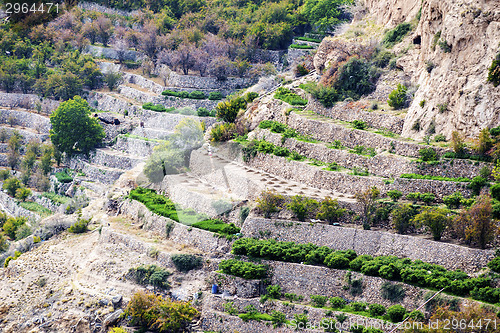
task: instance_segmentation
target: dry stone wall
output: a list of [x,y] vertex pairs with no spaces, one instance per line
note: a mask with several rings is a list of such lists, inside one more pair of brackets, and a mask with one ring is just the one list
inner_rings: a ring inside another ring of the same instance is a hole
[[214,77],[203,77],[192,75],[181,75],[174,72],[171,72],[166,85],[181,88],[190,88],[204,90],[229,90],[233,91],[248,87],[249,86],[256,83],[258,79],[241,78],[237,78],[231,77],[226,80],[222,81]]
[[14,131],[18,132],[22,137],[22,141],[23,143],[27,143],[31,141],[43,142],[49,138],[49,136],[48,132],[46,133],[34,133],[26,129],[19,128],[13,127],[7,127],[4,125],[0,125],[1,128],[6,130],[7,137],[7,141],[12,135]]
[[58,101],[46,98],[42,98],[37,95],[33,94],[12,93],[0,92],[0,106],[8,108],[13,108],[36,109],[38,104],[44,114],[49,114],[58,107],[60,102]]
[[[347,128],[332,121],[322,121],[299,115],[293,112],[288,117],[287,125],[320,141],[331,142],[335,140],[340,140],[343,145],[352,148],[359,145],[367,147],[371,147],[388,151],[402,156],[419,157],[419,150],[425,147],[416,143],[400,141],[377,134],[361,130]],[[449,150],[438,147],[433,147],[439,155]]]
[[272,133],[270,130],[257,128],[253,133],[256,139],[264,139],[278,146],[282,146],[297,152],[302,155],[328,163],[336,162],[343,167],[352,169],[353,167],[365,169],[378,176],[395,178],[400,176],[405,173],[413,173],[425,175],[452,177],[461,177],[472,178],[478,175],[481,169],[485,166],[492,170],[492,163],[478,162],[474,162],[469,160],[453,159],[447,159],[438,164],[419,163],[411,160],[405,157],[387,153],[378,154],[372,157],[354,154],[344,150],[328,148],[322,144],[316,144],[297,140],[293,138],[287,138],[282,145],[282,134]]
[[18,205],[16,200],[0,190],[0,208],[5,211],[10,215],[17,217],[23,216],[35,221],[41,220],[39,215],[25,209]]
[[[89,54],[97,58],[102,57],[108,59],[119,60],[120,56],[118,51],[112,48],[93,45],[87,45],[83,52],[85,54]],[[134,62],[142,60],[145,55],[137,51],[131,50],[125,50],[121,56],[122,59],[128,61],[134,61]]]
[[41,115],[29,112],[17,110],[0,109],[0,123],[8,124],[10,119],[14,119],[16,125],[34,129],[38,132],[47,134],[50,130],[51,126],[49,118],[41,116]]
[[400,191],[405,195],[412,192],[419,192],[423,193],[427,192],[434,193],[438,200],[446,195],[450,195],[457,191],[462,193],[466,197],[470,197],[471,190],[467,188],[467,183],[461,183],[444,181],[396,178],[393,183],[378,177],[370,177],[356,176],[340,172],[330,172],[308,164],[304,162],[292,161],[282,157],[257,153],[257,155],[246,164],[251,167],[259,169],[281,177],[299,182],[305,183],[312,187],[345,193],[353,194],[371,187],[375,186],[383,193],[395,189]]
[[[295,304],[292,306],[287,306],[281,302],[268,301],[264,304],[260,303],[258,299],[225,299],[216,295],[207,295],[204,299],[203,308],[202,327],[208,330],[212,330],[221,326],[220,319],[223,319],[223,323],[226,330],[220,332],[229,332],[233,333],[236,329],[239,332],[246,332],[239,329],[244,322],[236,316],[231,316],[226,313],[222,313],[225,311],[224,306],[227,302],[233,302],[233,306],[241,313],[245,312],[244,308],[249,305],[255,306],[260,312],[270,314],[275,310],[284,313],[288,320],[293,320],[293,314],[307,313],[308,318],[313,324],[318,325],[322,319],[326,317],[325,310],[299,304]],[[382,327],[382,320],[368,318],[353,314],[345,313],[347,318],[341,328],[347,330],[352,326],[359,324],[365,326]],[[268,332],[272,331],[270,327],[254,321],[248,323],[255,323],[263,325],[262,330],[260,326],[255,326],[253,331],[247,332]],[[274,331],[279,332],[296,332],[295,327],[286,328],[282,327]],[[307,330],[307,332],[323,332],[323,330]],[[342,312],[332,311],[333,317]],[[389,332],[390,328],[383,328],[383,332]],[[218,316],[213,316],[213,314],[218,314]]]
[[320,102],[313,98],[309,98],[309,102],[307,106],[307,109],[323,116],[344,121],[351,122],[355,120],[360,120],[366,122],[369,127],[381,129],[386,129],[397,134],[401,134],[403,129],[404,119],[392,115],[379,113],[375,111],[369,112],[356,107],[349,107],[350,103],[346,102],[337,103],[334,107],[329,108],[325,108]]
[[174,226],[167,238],[175,243],[189,245],[197,248],[204,253],[215,255],[229,252],[230,248],[230,243],[227,239],[217,237],[217,235],[208,231],[190,227],[172,220],[155,214],[149,211],[143,204],[133,200],[126,200],[121,203],[119,210],[121,214],[127,215],[133,219],[144,223],[143,228],[147,230],[151,230],[166,236],[166,228],[167,224]]
[[117,143],[112,147],[116,150],[136,156],[145,157],[149,157],[153,152],[154,147],[160,144],[159,142],[151,140],[145,141],[147,140],[123,136],[118,136]]
[[[453,270],[459,269],[469,273],[480,271],[494,258],[494,250],[481,250],[453,244],[438,242],[432,240],[380,231],[364,230],[319,224],[310,225],[309,223],[293,222],[282,220],[272,220],[260,218],[247,218],[242,227],[242,233],[247,237],[261,237],[260,231],[265,230],[270,232],[270,238],[275,238],[280,241],[291,241],[304,244],[313,243],[319,246],[327,246],[337,250],[345,250],[350,249],[355,250],[358,255],[365,254],[375,256],[389,255],[437,264]],[[455,254],[450,257],[450,253]]]

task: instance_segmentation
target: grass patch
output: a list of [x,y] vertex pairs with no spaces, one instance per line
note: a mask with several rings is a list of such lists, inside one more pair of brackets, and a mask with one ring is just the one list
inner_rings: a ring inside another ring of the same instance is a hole
[[162,95],[167,96],[177,97],[179,98],[200,99],[204,99],[208,98],[204,92],[200,91],[194,91],[190,92],[184,91],[178,91],[166,90],[162,92]]
[[69,197],[56,194],[52,192],[45,192],[41,194],[43,195],[42,196],[47,198],[56,204],[63,204],[67,203],[70,199]]
[[297,37],[294,39],[298,40],[312,42],[319,43],[323,40],[319,39],[312,38],[306,37]]
[[288,89],[280,86],[274,95],[274,98],[279,99],[283,101],[292,105],[300,105],[305,106],[308,102],[307,100],[300,97],[300,96]]
[[401,178],[412,179],[419,179],[434,180],[443,181],[462,182],[471,182],[471,179],[462,177],[454,178],[438,176],[425,175],[421,175],[412,173],[407,173],[409,174],[403,174],[399,177]]
[[59,182],[64,183],[69,183],[73,181],[73,177],[72,177],[68,174],[66,170],[63,171],[55,173],[55,176]]
[[37,203],[28,201],[24,201],[26,202],[18,202],[18,205],[23,208],[39,215],[43,218],[50,216],[54,213],[45,207]]
[[311,45],[303,44],[291,44],[289,48],[296,49],[314,49],[315,47]]
[[235,226],[222,223],[217,219],[208,219],[205,214],[197,214],[193,209],[184,209],[176,208],[175,203],[165,196],[158,194],[154,190],[138,187],[130,192],[129,197],[144,204],[151,212],[171,219],[178,222],[198,228],[214,232],[227,237],[240,232],[240,229]]

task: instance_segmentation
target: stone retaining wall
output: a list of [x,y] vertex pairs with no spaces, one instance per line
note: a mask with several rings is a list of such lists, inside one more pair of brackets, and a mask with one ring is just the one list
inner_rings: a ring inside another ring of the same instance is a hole
[[444,160],[439,164],[418,163],[402,156],[386,153],[378,154],[373,157],[366,156],[350,153],[346,150],[335,149],[331,149],[322,144],[318,144],[300,141],[293,138],[287,138],[282,145],[282,135],[266,129],[257,128],[253,133],[257,139],[263,139],[275,145],[285,147],[307,157],[312,158],[328,163],[336,162],[341,166],[347,168],[358,168],[367,169],[370,173],[378,176],[395,178],[400,176],[405,173],[413,173],[427,175],[449,177],[461,177],[472,178],[478,175],[481,169],[485,166],[492,170],[492,163],[477,162],[473,162],[469,160],[453,159],[448,159]]
[[142,139],[131,138],[133,137],[118,136],[117,143],[112,147],[115,149],[132,155],[144,157],[149,157],[153,152],[153,148],[160,143],[152,140],[147,141]]
[[[332,121],[322,121],[314,119],[292,112],[288,118],[287,125],[302,133],[309,135],[318,140],[326,142],[332,142],[335,140],[340,140],[342,145],[353,148],[359,145],[374,148],[378,150],[382,149],[398,155],[414,157],[420,157],[419,150],[426,147],[416,143],[400,141],[377,134],[362,130],[347,128]],[[440,155],[449,150],[437,147],[433,147]]]
[[105,184],[112,184],[123,174],[124,170],[115,169],[107,167],[91,164],[88,159],[84,156],[75,156],[68,162],[70,170],[71,169],[79,170],[85,174],[86,178],[93,181],[98,181]]
[[[306,56],[316,51],[315,49],[302,49],[288,48],[287,53],[287,61],[289,65],[292,65],[299,62]],[[314,44],[317,45],[319,44]]]
[[120,169],[125,170],[131,169],[135,167],[139,163],[143,162],[143,159],[139,158],[134,158],[130,156],[125,156],[111,153],[113,151],[97,149],[90,156],[90,161],[95,164],[100,165],[107,167]]
[[48,134],[51,127],[49,118],[34,113],[18,110],[0,109],[0,123],[5,124],[9,124],[9,118],[13,118],[15,120],[14,125],[30,128],[35,130],[40,133]]
[[214,101],[206,99],[202,100],[193,99],[185,98],[181,98],[169,96],[166,97],[161,95],[152,95],[131,87],[127,86],[121,85],[119,89],[120,93],[121,94],[127,97],[135,100],[142,104],[149,103],[160,104],[168,108],[173,107],[177,108],[190,107],[195,111],[199,108],[203,107],[209,110],[214,109],[219,101]]
[[42,98],[35,94],[10,93],[2,92],[0,90],[0,106],[9,108],[13,108],[36,109],[39,104],[44,114],[49,114],[58,107],[60,102],[58,101],[46,98]]
[[[240,318],[224,313],[224,305],[228,302],[233,302],[233,306],[241,313],[245,312],[244,308],[249,305],[253,305],[262,313],[271,314],[274,310],[279,311],[285,314],[288,320],[293,320],[293,315],[300,313],[307,313],[309,320],[317,325],[322,319],[326,317],[325,310],[299,304],[293,304],[293,306],[288,306],[281,302],[273,301],[269,300],[263,304],[257,299],[226,299],[213,295],[207,295],[204,299],[203,308],[202,327],[212,330],[214,326],[208,326],[214,324],[208,319],[214,312],[224,316],[224,321],[229,332],[233,333],[232,328],[241,332],[236,325],[235,327],[230,326],[233,318],[238,319]],[[357,323],[364,326],[368,326],[366,319],[374,327],[381,326],[383,321],[348,313],[344,314],[348,317],[341,328],[346,330]],[[336,317],[334,316],[343,312],[332,311],[331,319]],[[323,332],[323,330],[307,330],[307,332]],[[284,327],[275,330],[279,332],[290,332],[288,331],[283,331]],[[267,331],[262,332],[272,331],[271,327],[267,327]],[[258,329],[249,332],[260,332]],[[387,332],[391,329],[383,330]],[[249,323],[254,323],[254,320]]]
[[[85,47],[83,54],[89,54],[97,58],[103,57],[107,59],[119,60],[120,58],[117,50],[110,47],[104,47],[93,45],[89,45]],[[140,61],[144,58],[144,54],[140,52],[132,50],[127,50],[123,52],[122,59],[126,61]]]
[[401,134],[404,123],[404,119],[399,117],[387,114],[377,113],[376,111],[368,112],[355,107],[348,107],[349,103],[345,102],[338,103],[333,107],[329,108],[325,108],[320,102],[313,98],[309,98],[309,102],[307,106],[307,109],[326,117],[351,122],[355,120],[360,120],[366,122],[369,127],[380,129],[386,129],[397,134]]
[[266,230],[270,232],[269,238],[276,239],[280,241],[291,241],[304,244],[311,243],[321,246],[327,246],[337,250],[345,250],[350,249],[355,250],[358,255],[366,254],[374,256],[389,255],[432,263],[444,266],[445,268],[455,270],[459,269],[469,273],[480,271],[494,258],[494,250],[483,250],[425,239],[419,237],[403,235],[380,231],[365,230],[319,224],[312,225],[308,223],[294,222],[283,220],[272,220],[260,218],[247,218],[243,225],[241,232],[247,237],[262,238],[260,231]]
[[309,165],[305,162],[291,161],[285,158],[267,154],[257,153],[257,155],[246,164],[251,167],[259,169],[284,178],[307,184],[312,187],[345,193],[353,194],[371,187],[375,186],[383,193],[395,189],[399,190],[405,195],[412,192],[420,192],[422,193],[429,192],[434,194],[439,201],[444,195],[450,195],[457,191],[462,193],[466,197],[470,197],[472,191],[467,188],[467,184],[454,182],[417,179],[410,179],[396,178],[393,183],[388,182],[382,178],[357,176],[351,175],[346,173],[326,171],[314,166]]
[[124,115],[126,110],[128,115],[140,117],[143,109],[139,106],[118,98],[112,96],[105,93],[97,92],[91,92],[89,95],[88,101],[90,105],[100,110],[112,112]]
[[123,80],[130,83],[135,84],[152,92],[159,95],[165,90],[165,87],[159,84],[140,75],[129,73],[124,73],[123,76]]
[[168,81],[166,85],[181,88],[191,88],[205,90],[209,89],[212,90],[237,90],[248,87],[257,82],[257,79],[241,78],[237,78],[231,77],[226,80],[222,81],[214,77],[203,77],[192,75],[181,75],[171,71]]
[[49,134],[47,133],[34,133],[25,129],[13,127],[8,127],[5,125],[0,125],[0,128],[5,130],[7,134],[7,140],[11,137],[13,132],[16,131],[22,136],[22,142],[26,144],[27,143],[31,141],[43,142],[49,138]]
[[28,218],[28,219],[36,221],[41,220],[39,215],[25,209],[18,205],[16,200],[0,190],[0,209],[6,211],[10,215],[17,217],[23,216]]
[[176,243],[189,245],[197,248],[204,253],[214,255],[230,252],[230,242],[224,238],[220,238],[215,234],[208,231],[190,227],[172,220],[155,214],[151,212],[141,203],[134,200],[125,200],[120,206],[120,210],[121,214],[127,215],[135,220],[144,222],[144,229],[154,231],[166,236],[166,223],[174,225],[170,233],[168,239]]

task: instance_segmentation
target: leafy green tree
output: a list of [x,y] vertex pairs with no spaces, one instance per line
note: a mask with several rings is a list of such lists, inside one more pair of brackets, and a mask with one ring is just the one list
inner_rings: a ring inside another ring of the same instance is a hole
[[414,225],[419,226],[423,225],[427,227],[431,232],[435,241],[439,241],[447,227],[451,225],[451,220],[449,216],[448,218],[449,211],[445,209],[441,208],[426,208],[421,212],[414,217],[412,221]]
[[341,22],[343,13],[342,5],[353,3],[351,0],[306,0],[301,10],[301,13],[312,26],[317,26],[319,31],[330,31]]
[[43,174],[45,175],[49,174],[52,168],[52,160],[53,152],[52,147],[48,146],[43,149],[42,157],[41,155],[40,165],[39,165],[41,169]]
[[16,191],[15,197],[20,200],[24,202],[32,193],[30,189],[23,187],[19,188]]
[[218,103],[216,110],[216,116],[224,121],[231,123],[235,121],[238,114],[240,110],[246,108],[246,101],[241,97],[237,97],[230,100],[228,100]]
[[338,71],[338,76],[335,82],[334,86],[340,94],[340,92],[346,97],[350,97],[356,100],[362,95],[367,94],[373,91],[375,87],[374,81],[376,81],[377,76],[373,71],[369,63],[365,60],[356,56],[349,59]]
[[290,204],[288,204],[288,209],[290,209],[296,216],[299,220],[300,221],[304,221],[309,212],[317,207],[318,203],[316,200],[310,199],[309,198],[298,195],[292,197],[292,200]]
[[100,143],[105,136],[104,130],[96,118],[91,117],[91,111],[87,102],[79,96],[75,96],[74,98],[65,102],[61,103],[59,107],[54,111],[50,117],[52,127],[50,131],[50,138],[56,148],[60,151],[70,155],[77,153],[87,153],[93,148]]
[[365,229],[369,229],[371,225],[372,220],[374,211],[376,207],[376,199],[380,196],[380,192],[377,187],[373,187],[357,193],[355,195],[356,200],[360,203],[362,210],[363,226]]
[[106,84],[111,92],[112,91],[118,86],[118,85],[122,83],[123,79],[121,73],[117,72],[110,72],[106,74],[105,79]]
[[490,135],[489,128],[485,128],[480,131],[480,132],[476,141],[476,144],[474,148],[480,155],[485,156],[490,149],[491,149],[493,145],[493,141]]
[[416,213],[412,205],[408,204],[403,204],[397,206],[391,213],[391,215],[394,226],[398,233],[405,234],[408,230],[412,224],[411,222]]
[[21,183],[18,178],[12,177],[10,178],[9,178],[3,182],[2,188],[7,191],[8,194],[13,197],[15,196],[17,189],[21,187]]
[[388,100],[388,104],[395,109],[400,109],[404,107],[406,100],[407,87],[401,84],[398,84],[397,88],[392,91],[389,95]]
[[333,199],[327,196],[320,204],[319,211],[317,214],[316,218],[326,220],[330,224],[335,222],[341,217],[345,214],[346,210],[341,208],[340,207],[337,199]]

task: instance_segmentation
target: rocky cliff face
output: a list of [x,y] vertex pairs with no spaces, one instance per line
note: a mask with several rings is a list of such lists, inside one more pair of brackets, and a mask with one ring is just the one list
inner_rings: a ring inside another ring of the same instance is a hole
[[[399,60],[398,64],[413,77],[413,82],[420,85],[406,117],[403,132],[404,136],[419,138],[425,135],[425,131],[417,132],[411,130],[415,121],[420,119],[421,127],[425,130],[433,120],[438,132],[450,137],[452,131],[456,130],[468,136],[475,136],[482,128],[500,126],[500,87],[495,87],[487,81],[488,69],[491,65],[492,60],[500,50],[500,2],[493,0],[488,1],[476,0],[463,1],[445,0],[425,0],[422,5],[422,15],[417,28],[412,37],[411,41],[415,47]],[[450,52],[445,52],[438,43],[445,43],[451,48]],[[428,72],[428,64],[436,67]],[[422,100],[426,101],[423,108],[419,105]]]
[[[475,136],[483,128],[500,126],[500,87],[495,87],[487,81],[488,70],[493,59],[500,50],[500,1],[494,0],[364,0],[364,6],[377,24],[390,28],[400,23],[415,21],[420,9],[421,17],[416,27],[402,43],[394,48],[395,53],[404,54],[397,59],[397,64],[411,79],[412,84],[418,87],[405,119],[403,136],[421,139],[433,122],[436,132],[450,137],[452,132],[456,130],[469,137]],[[315,58],[315,65],[318,70],[330,61],[337,59],[339,49],[332,44],[332,40],[325,39]],[[344,47],[346,53],[355,53],[356,47]],[[416,121],[420,122],[420,131],[411,130]],[[425,106],[420,105],[425,99]]]

